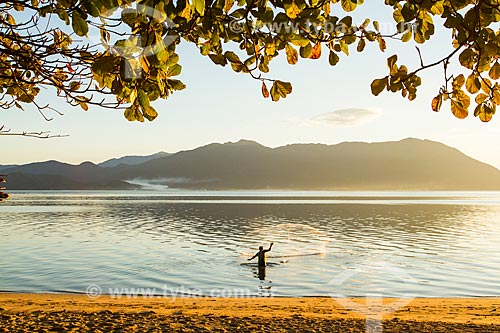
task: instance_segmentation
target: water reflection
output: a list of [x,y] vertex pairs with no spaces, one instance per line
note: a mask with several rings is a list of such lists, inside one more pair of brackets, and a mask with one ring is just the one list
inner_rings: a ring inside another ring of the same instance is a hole
[[[106,287],[138,286],[143,287],[183,286],[187,288],[253,288],[258,278],[260,291],[271,286],[276,295],[326,295],[332,291],[331,280],[351,267],[358,267],[370,257],[401,269],[413,279],[411,285],[396,278],[389,282],[367,270],[358,272],[356,280],[339,287],[344,295],[359,295],[369,289],[383,287],[394,294],[411,291],[427,296],[500,295],[500,288],[495,278],[500,267],[500,255],[496,249],[500,239],[500,205],[414,204],[329,204],[325,203],[305,204],[298,201],[276,204],[245,203],[167,202],[146,198],[126,200],[123,196],[87,197],[80,195],[57,195],[56,199],[47,194],[42,197],[25,195],[21,202],[11,201],[8,215],[0,213],[0,259],[0,290],[27,290],[42,291],[57,290],[84,291],[89,283],[98,283]],[[253,255],[249,250],[272,241],[276,244],[268,255],[268,262],[278,264],[264,271],[240,264]]]

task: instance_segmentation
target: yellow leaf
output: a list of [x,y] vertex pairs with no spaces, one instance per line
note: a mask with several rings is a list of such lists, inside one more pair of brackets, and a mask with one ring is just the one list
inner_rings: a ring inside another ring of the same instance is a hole
[[291,18],[291,19],[295,19],[300,13],[301,11],[300,9],[294,1],[290,2],[292,3],[285,3],[284,6],[285,11],[287,16]]
[[472,75],[469,75],[466,81],[466,88],[469,93],[474,94],[478,92],[481,88],[481,84],[479,78],[474,74],[470,74]]
[[432,101],[431,106],[432,106],[432,110],[436,112],[439,112],[442,104],[442,94],[437,95]]
[[463,74],[461,74],[454,79],[452,84],[455,89],[459,88],[463,86],[465,82],[465,78]]
[[79,103],[81,107],[84,111],[88,111],[88,107],[87,103],[83,102],[79,102]]
[[262,84],[262,94],[264,98],[268,98],[270,96],[267,87],[263,81]]
[[493,96],[492,100],[496,105],[500,105],[500,92],[497,86],[497,88],[493,90]]
[[230,10],[233,6],[235,2],[235,0],[225,0],[224,11],[227,13],[229,13]]
[[495,112],[495,110],[487,105],[479,104],[474,111],[474,116],[479,117],[479,119],[483,122],[489,122],[492,118]]
[[273,83],[270,93],[271,97],[273,101],[277,101],[281,98],[280,97],[284,98],[289,94],[292,92],[292,87],[291,83],[277,80]]
[[380,36],[379,35],[378,41],[379,45],[379,49],[383,52],[385,51],[387,47],[386,44],[385,40]]
[[374,80],[371,85],[371,90],[373,95],[378,96],[386,87],[388,82],[388,78],[386,77],[383,78]]
[[489,96],[483,93],[481,93],[476,96],[475,101],[478,104],[480,104],[484,102]]
[[489,72],[489,76],[494,80],[498,80],[500,77],[500,65],[497,60],[491,68]]
[[288,63],[293,65],[297,63],[298,61],[298,51],[289,44],[287,44],[285,48]]
[[273,56],[275,53],[275,45],[273,40],[271,39],[267,41],[266,42],[265,49],[265,53],[270,56]]
[[464,105],[458,101],[453,99],[451,101],[451,110],[452,112],[457,118],[462,119],[466,118],[468,115],[468,110],[462,106]]
[[316,43],[312,50],[311,56],[308,58],[313,59],[319,59],[321,56],[321,45],[320,43]]

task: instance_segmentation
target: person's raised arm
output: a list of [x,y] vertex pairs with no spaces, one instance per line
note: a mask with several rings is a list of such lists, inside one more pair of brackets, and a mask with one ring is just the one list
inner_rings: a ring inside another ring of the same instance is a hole
[[272,245],[273,247],[273,242],[271,242],[270,245],[269,249],[265,250],[264,251],[264,252],[268,252],[271,251]]

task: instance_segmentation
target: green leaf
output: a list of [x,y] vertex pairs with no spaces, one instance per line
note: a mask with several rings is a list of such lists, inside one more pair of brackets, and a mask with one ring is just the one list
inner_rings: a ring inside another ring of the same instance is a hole
[[132,106],[128,108],[124,111],[124,115],[127,120],[132,121],[137,121],[144,122],[144,118],[142,114],[137,108],[135,105],[132,105]]
[[106,74],[112,71],[117,64],[119,58],[112,56],[106,56],[99,58],[97,61],[92,64],[92,71],[97,74],[102,75]]
[[301,47],[305,47],[303,46],[309,45],[310,41],[306,38],[301,36],[302,35],[292,34],[290,38],[290,42],[296,46]]
[[[344,52],[348,57],[349,53],[349,50],[348,45],[344,40],[340,40],[339,43],[340,48],[342,52]],[[317,43],[316,45],[318,45]]]
[[329,62],[331,66],[335,66],[339,61],[340,59],[338,55],[335,52],[331,51],[330,50],[329,57]]
[[173,79],[169,79],[168,78],[167,83],[171,88],[171,89],[176,90],[182,90],[186,88],[186,85],[182,82],[179,80]]
[[284,98],[289,94],[292,92],[292,87],[291,83],[277,80],[273,83],[270,93],[273,101],[277,101],[281,98],[280,97]]
[[381,79],[376,79],[372,82],[371,86],[371,90],[373,95],[377,96],[387,87],[388,81],[388,77],[385,77]]
[[176,64],[168,68],[167,75],[169,77],[176,76],[180,74],[182,70],[182,66],[178,64]]
[[86,21],[80,16],[79,12],[75,10],[72,15],[72,27],[75,33],[79,36],[83,36],[87,35],[88,31],[88,25]]
[[137,92],[137,99],[139,104],[143,110],[150,106],[150,103],[148,95],[141,89],[140,88]]
[[72,91],[76,91],[80,88],[81,84],[80,82],[76,81],[72,81],[70,84],[70,90]]
[[166,63],[164,64],[167,66],[171,66],[178,63],[179,59],[179,58],[178,54],[174,53],[173,53],[171,54],[170,54]]
[[299,51],[302,58],[310,58],[313,52],[313,49],[310,43],[309,43],[305,45],[307,46],[300,47]]
[[225,66],[227,63],[227,61],[223,54],[208,54],[209,58],[216,64],[223,66]]
[[102,4],[101,6],[97,6],[96,3],[99,4],[99,2],[98,2],[94,0],[86,0],[88,1],[83,1],[83,5],[87,11],[91,16],[96,17],[100,16],[101,12],[100,7],[102,7]]
[[193,0],[193,4],[196,11],[197,12],[201,15],[204,15],[205,7],[205,0]]
[[240,62],[238,63],[231,63],[231,68],[236,72],[243,72],[243,73],[247,72],[247,70],[244,64]]
[[232,63],[241,63],[241,61],[237,55],[234,52],[230,51],[226,51],[224,55],[227,60]]
[[130,92],[129,97],[129,102],[132,104],[134,104],[137,98],[137,96],[138,94],[136,89],[132,89]]
[[153,108],[153,107],[149,106],[145,108],[141,108],[143,109],[143,113],[144,117],[150,121],[153,121],[158,115],[157,111]]
[[359,5],[363,4],[364,1],[362,0],[341,0],[341,5],[344,10],[348,12],[354,11],[357,7]]
[[140,20],[138,19],[139,13],[135,10],[131,8],[130,9],[126,9],[122,11],[121,16],[121,20],[130,27],[134,28],[135,25],[140,23]]
[[411,40],[412,36],[412,30],[410,29],[403,33],[403,35],[401,37],[401,41],[403,42],[407,42]]
[[459,61],[461,65],[469,69],[473,69],[473,66],[474,68],[476,62],[475,59],[476,55],[474,51],[468,48],[469,49],[465,49],[459,56]]

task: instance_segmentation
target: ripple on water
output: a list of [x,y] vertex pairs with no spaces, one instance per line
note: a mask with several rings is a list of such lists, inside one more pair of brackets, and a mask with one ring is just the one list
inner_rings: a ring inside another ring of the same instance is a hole
[[500,203],[486,205],[428,204],[303,204],[299,202],[274,204],[238,203],[209,203],[172,202],[159,198],[77,194],[55,195],[49,193],[42,195],[23,195],[22,200],[9,206],[3,206],[0,221],[0,290],[25,291],[49,291],[60,290],[84,292],[89,284],[98,284],[107,290],[126,287],[195,289],[205,291],[227,288],[256,291],[259,283],[257,270],[240,264],[256,252],[259,245],[267,246],[272,240],[275,244],[268,261],[277,262],[278,266],[268,268],[266,278],[272,281],[276,295],[327,295],[334,293],[357,296],[378,292],[394,296],[411,293],[423,296],[500,296],[497,279],[500,263],[497,245],[500,241]]

